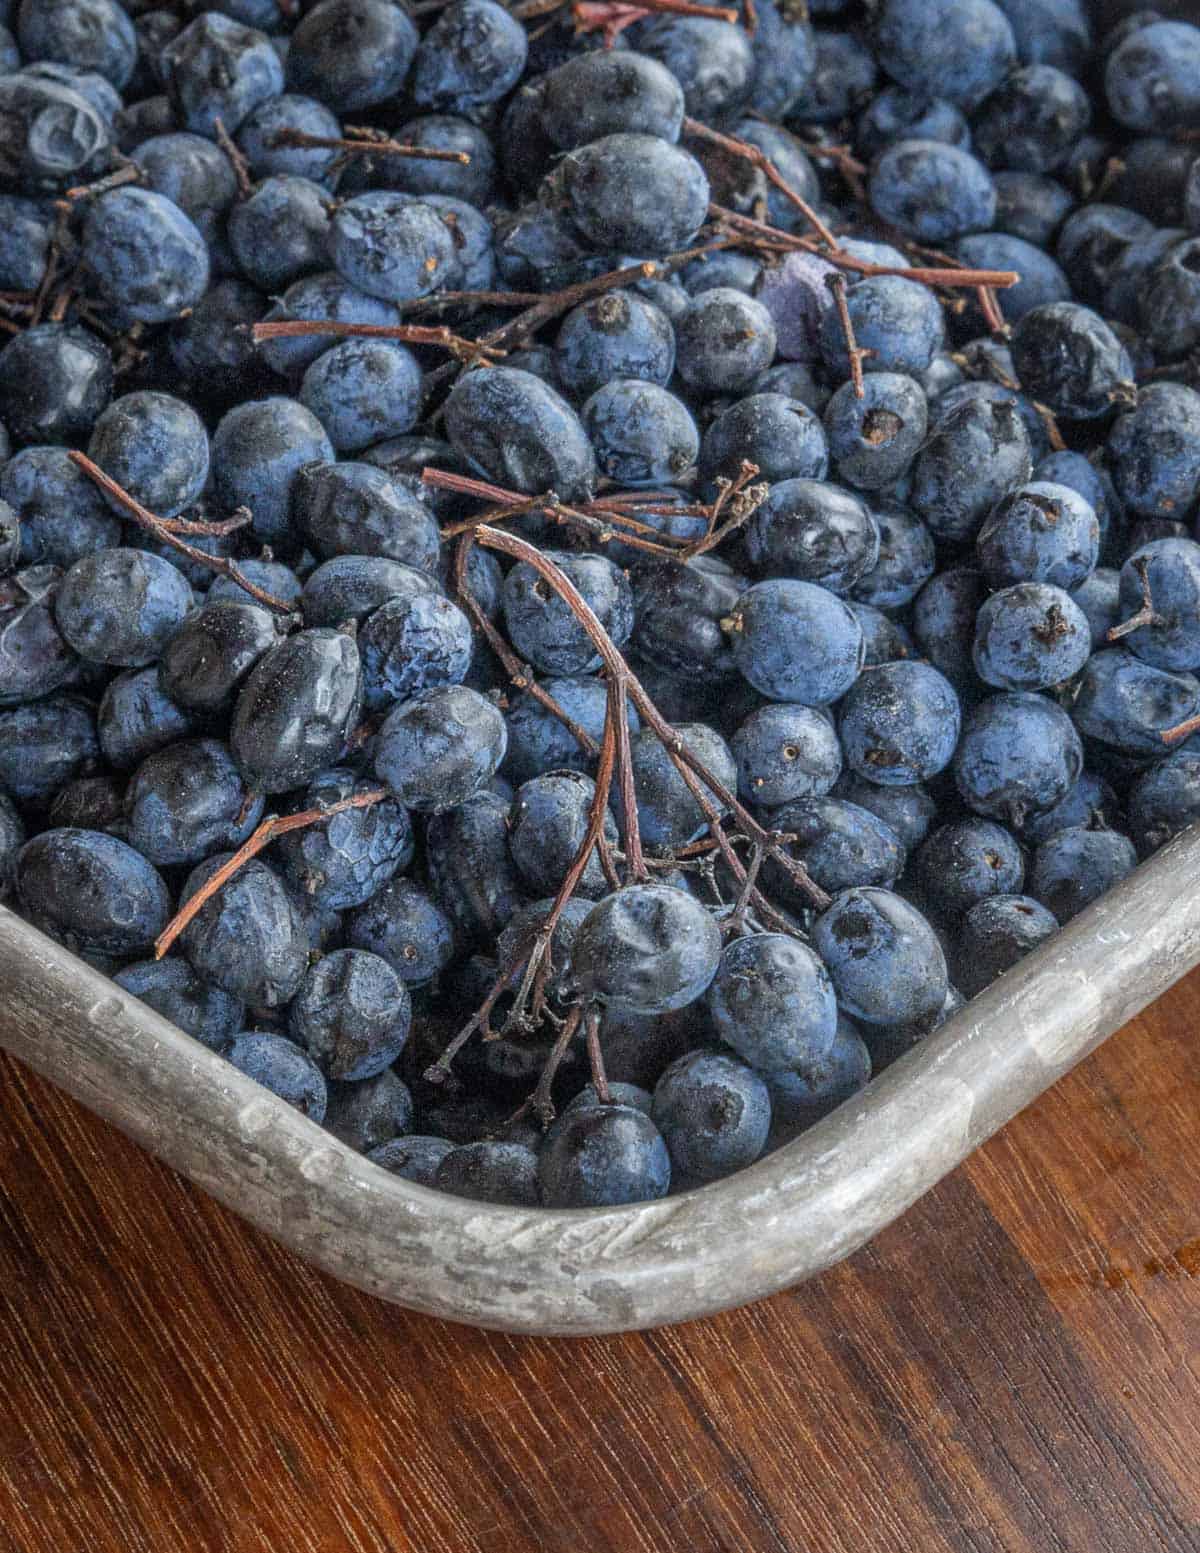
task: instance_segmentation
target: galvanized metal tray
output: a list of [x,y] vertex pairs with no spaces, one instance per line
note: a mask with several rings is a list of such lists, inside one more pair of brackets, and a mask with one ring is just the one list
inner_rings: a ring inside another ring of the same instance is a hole
[[679,1322],[761,1297],[829,1267],[872,1237],[1008,1120],[1200,960],[1200,827],[1177,839],[842,1108],[791,1144],[732,1178],[667,1200],[617,1209],[529,1210],[475,1204],[413,1185],[372,1165],[14,915],[0,907],[0,1043],[241,1215],[320,1268],[385,1300],[459,1321],[525,1333],[584,1335]]

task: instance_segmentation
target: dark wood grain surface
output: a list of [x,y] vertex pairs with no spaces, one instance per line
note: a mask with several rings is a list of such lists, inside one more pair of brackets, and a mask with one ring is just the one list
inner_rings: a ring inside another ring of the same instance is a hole
[[0,1062],[0,1545],[4,1553],[542,1553],[1127,1553],[1199,1553],[1200,1539],[1200,972],[1120,1034],[865,1251],[819,1280],[757,1306],[699,1324],[609,1340],[514,1340],[403,1314],[313,1273],[13,1062]]

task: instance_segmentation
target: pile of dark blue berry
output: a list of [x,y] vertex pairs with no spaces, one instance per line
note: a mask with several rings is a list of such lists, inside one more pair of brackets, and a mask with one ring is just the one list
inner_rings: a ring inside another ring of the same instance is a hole
[[813,1124],[1200,813],[1200,34],[1190,0],[1142,11],[1121,0],[331,0],[0,0],[0,891],[32,922],[386,1170],[472,1198],[553,1206],[633,1202],[727,1175]]

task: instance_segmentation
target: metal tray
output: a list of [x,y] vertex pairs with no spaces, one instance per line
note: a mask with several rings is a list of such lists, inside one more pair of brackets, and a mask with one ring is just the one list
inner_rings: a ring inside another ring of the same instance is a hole
[[1200,832],[1198,826],[1177,839],[853,1099],[802,1137],[736,1176],[675,1198],[620,1209],[526,1210],[476,1204],[412,1185],[372,1165],[8,911],[0,907],[0,1043],[221,1201],[325,1271],[384,1299],[438,1316],[521,1333],[592,1335],[682,1321],[756,1299],[821,1271],[868,1241],[1002,1125],[1200,960]]

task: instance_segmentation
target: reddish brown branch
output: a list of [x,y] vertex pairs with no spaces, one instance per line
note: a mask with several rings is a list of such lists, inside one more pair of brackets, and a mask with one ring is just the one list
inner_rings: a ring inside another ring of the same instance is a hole
[[634,4],[623,0],[572,0],[571,9],[577,33],[602,32],[609,48],[621,31],[653,14],[662,12],[719,19],[734,23],[740,19],[737,11],[728,8],[708,6],[701,0],[637,0]]
[[684,133],[694,138],[704,140],[720,147],[730,154],[746,161],[763,172],[768,181],[791,203],[797,208],[813,228],[822,242],[832,250],[839,246],[833,233],[814,208],[788,183],[765,152],[748,142],[719,132],[691,117],[685,117],[683,124]]
[[1169,729],[1163,731],[1160,735],[1162,742],[1167,745],[1173,745],[1200,731],[1200,715],[1195,715]]
[[392,339],[405,343],[441,347],[463,362],[486,362],[505,354],[484,341],[474,341],[458,335],[444,327],[401,324],[391,325],[355,323],[332,320],[287,319],[262,321],[251,326],[250,334],[255,344],[272,339],[325,335]]
[[[504,524],[530,511],[537,511],[552,521],[581,529],[603,546],[616,538],[630,547],[661,559],[684,561],[714,549],[748,520],[768,492],[765,485],[746,488],[748,480],[758,473],[757,466],[745,462],[736,481],[718,478],[718,496],[714,504],[664,505],[648,492],[646,506],[639,505],[639,493],[619,493],[606,499],[577,506],[562,504],[553,491],[529,497],[471,477],[427,467],[421,472],[424,484],[492,503],[491,509],[446,526],[440,531],[444,541],[474,532],[481,524]],[[703,516],[709,521],[706,533],[694,542],[664,533],[624,510],[626,506],[646,514]],[[731,514],[729,521],[718,528],[718,520],[728,502]]]
[[[759,473],[758,466],[744,459],[737,477],[732,481],[725,477],[717,477],[718,494],[707,513],[708,527],[704,536],[684,546],[680,557],[686,561],[704,554],[720,546],[752,517],[769,492],[767,483],[752,486],[748,483]],[[727,507],[731,514],[723,525],[719,521]]]
[[239,197],[244,199],[252,192],[253,184],[247,158],[233,140],[221,119],[217,117],[214,121],[214,135],[217,143],[232,165],[237,185]]
[[168,531],[174,534],[198,536],[223,537],[246,527],[252,522],[252,515],[249,509],[243,506],[238,508],[229,518],[218,520],[188,519],[169,519],[163,518],[159,520]]
[[522,662],[484,613],[471,591],[467,579],[467,564],[470,548],[469,542],[459,544],[455,554],[454,575],[456,593],[462,605],[501,663],[514,686],[527,693],[568,730],[589,757],[597,756],[600,749],[594,738],[549,695],[537,681],[531,668]]
[[85,199],[94,198],[124,185],[141,182],[143,178],[143,172],[139,165],[131,161],[91,183],[70,188],[65,192],[65,199],[74,202]]
[[1017,272],[996,270],[906,267],[880,265],[859,259],[838,247],[828,250],[812,240],[740,214],[717,204],[710,204],[709,213],[725,227],[758,239],[768,248],[799,250],[815,254],[842,269],[865,275],[894,275],[932,286],[977,288],[982,285],[1005,289],[1015,286],[1021,278]]
[[423,1076],[428,1083],[440,1084],[449,1077],[454,1059],[462,1048],[477,1031],[481,1031],[486,1039],[490,1035],[494,1036],[490,1023],[490,1017],[501,996],[509,989],[512,978],[519,965],[520,961],[502,966],[491,988],[478,1009],[448,1044],[437,1061],[425,1069]]
[[[640,835],[640,826],[631,757],[626,686],[613,678],[609,681],[607,718],[614,731],[614,757],[623,822],[626,859],[631,879],[641,882],[648,877]],[[603,841],[603,827],[599,838]]]
[[594,1004],[588,1006],[585,1012],[586,1047],[593,1085],[598,1102],[603,1105],[608,1105],[613,1103],[604,1065],[599,1036],[601,1015],[599,1010]]
[[866,396],[862,361],[876,353],[871,350],[859,348],[847,302],[845,275],[838,273],[827,276],[827,285],[832,293],[846,345],[854,394],[860,399]]
[[58,278],[59,266],[68,231],[72,208],[68,200],[55,201],[55,222],[48,245],[44,271],[34,294],[29,323],[35,326],[40,320],[47,301]]
[[263,821],[245,843],[219,868],[212,874],[178,911],[155,942],[155,959],[161,959],[206,903],[249,861],[280,835],[321,823],[346,810],[370,807],[391,797],[386,789],[378,788],[340,800],[326,807],[309,809],[289,816],[273,816]]
[[576,1035],[583,1017],[582,1005],[576,1005],[569,1010],[545,1063],[534,1091],[508,1120],[509,1127],[532,1111],[544,1128],[554,1120],[556,1112],[551,1093],[558,1071],[572,1041]]
[[[484,351],[504,351],[510,346],[522,343],[538,330],[565,312],[595,297],[639,282],[667,275],[699,255],[736,245],[736,240],[723,237],[704,245],[672,255],[662,260],[646,261],[579,282],[554,293],[540,295],[514,319],[481,337],[477,344]],[[427,393],[431,393],[459,372],[454,363],[447,363],[427,375],[424,381]],[[421,300],[432,305],[438,302],[437,296]]]
[[[495,503],[491,509],[472,518],[454,523],[441,530],[442,540],[448,540],[472,532],[482,523],[504,523],[535,509],[553,522],[581,529],[603,546],[618,537],[631,547],[663,559],[677,559],[682,553],[672,549],[670,536],[657,535],[656,531],[621,512],[607,510],[598,503],[577,507],[561,503],[553,491],[530,497],[509,491],[483,481],[426,467],[422,474],[423,481],[432,486]],[[648,533],[656,533],[655,540],[643,538]]]
[[354,138],[328,137],[310,134],[293,128],[283,128],[274,133],[268,141],[272,147],[337,150],[344,156],[370,154],[468,165],[471,159],[466,152],[417,146],[382,136],[378,138],[368,137],[362,131]]
[[[819,910],[828,906],[830,898],[810,877],[802,864],[785,852],[776,834],[765,829],[678,735],[677,731],[665,720],[582,595],[559,568],[537,548],[514,535],[481,524],[472,537],[474,541],[528,563],[561,597],[594,645],[609,679],[622,685],[643,722],[654,732],[682,774],[685,768],[706,787],[721,806],[732,814],[741,831],[783,867],[795,884]],[[603,768],[605,749],[602,744],[601,763]]]
[[[294,613],[291,605],[264,590],[247,578],[234,561],[226,557],[211,555],[179,538],[180,520],[165,520],[150,512],[84,454],[73,449],[68,456],[89,478],[117,503],[143,528],[161,542],[192,560],[231,580],[266,607],[286,615]],[[241,527],[244,522],[240,511],[229,521],[233,527]],[[207,525],[204,529],[194,528],[190,532],[213,532]]]
[[1148,560],[1144,557],[1136,557],[1131,564],[1139,579],[1142,602],[1138,611],[1127,619],[1109,629],[1107,633],[1107,640],[1111,642],[1119,640],[1143,627],[1164,624],[1163,616],[1155,610],[1148,570]]

